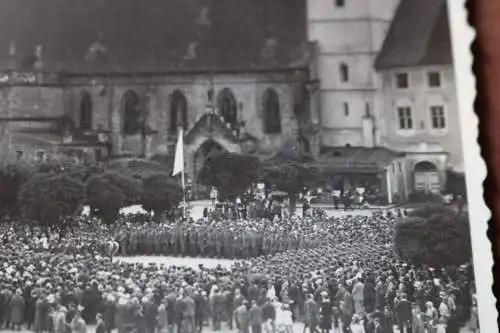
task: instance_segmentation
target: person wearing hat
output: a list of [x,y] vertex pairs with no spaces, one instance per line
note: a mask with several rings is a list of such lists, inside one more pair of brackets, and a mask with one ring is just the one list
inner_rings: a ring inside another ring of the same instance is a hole
[[17,289],[15,293],[11,298],[9,303],[8,314],[9,312],[9,317],[7,322],[10,324],[10,328],[19,330],[24,321],[25,306],[26,304],[21,290]]
[[247,308],[248,304],[248,303],[245,299],[242,304],[234,311],[235,322],[238,329],[238,332],[243,333],[248,333],[249,331],[249,313]]
[[107,328],[105,322],[104,322],[102,314],[98,313],[96,316],[96,321],[97,325],[96,326],[95,333],[105,333],[107,332]]
[[411,329],[412,313],[412,304],[407,298],[406,293],[401,293],[400,298],[395,305],[396,318],[397,318],[399,330],[403,333],[406,328],[406,330]]
[[255,300],[251,300],[251,307],[249,313],[249,321],[252,332],[253,333],[261,333],[262,331],[262,326],[264,321],[263,312],[262,308],[259,306]]
[[75,316],[69,326],[70,326],[71,332],[74,333],[86,333],[87,331],[87,327],[85,322],[82,317],[80,312],[78,310],[75,314]]
[[331,305],[330,299],[328,298],[328,294],[325,290],[321,293],[322,301],[321,299],[320,312],[320,328],[323,333],[327,333],[332,329],[333,309]]
[[423,317],[425,328],[427,329],[427,333],[436,333],[438,320],[439,320],[439,315],[437,310],[434,306],[434,305],[431,301],[427,301],[425,304],[425,312],[423,313]]
[[54,327],[54,333],[63,333],[67,332],[68,327],[68,323],[66,322],[66,318],[67,308],[62,305],[55,309],[53,316],[54,324],[53,329]]
[[307,327],[308,328],[309,328],[310,333],[312,333],[316,332],[317,327],[318,323],[319,313],[318,306],[314,299],[314,297],[312,294],[308,294],[307,300],[305,304],[305,323],[303,331],[303,333],[305,333]]

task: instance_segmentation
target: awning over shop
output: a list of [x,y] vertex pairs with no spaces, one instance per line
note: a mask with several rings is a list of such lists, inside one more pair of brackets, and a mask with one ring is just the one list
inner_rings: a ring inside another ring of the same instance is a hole
[[356,147],[329,147],[322,149],[319,159],[320,165],[324,173],[363,174],[376,174],[382,172],[391,163],[397,158],[404,156],[404,153],[400,153],[381,147],[372,148]]

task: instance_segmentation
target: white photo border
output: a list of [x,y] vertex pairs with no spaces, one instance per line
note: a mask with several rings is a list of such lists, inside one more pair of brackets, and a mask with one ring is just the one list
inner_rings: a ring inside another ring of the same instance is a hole
[[472,71],[473,57],[471,45],[476,35],[474,28],[468,24],[467,17],[466,0],[448,0],[453,57],[461,131],[463,146],[464,164],[466,179],[469,214],[471,229],[471,238],[472,246],[480,331],[487,333],[498,333],[496,302],[492,289],[493,283],[493,259],[491,243],[487,236],[488,224],[491,214],[484,201],[484,194],[483,183],[487,174],[486,165],[480,154],[480,147],[478,141],[478,119],[474,111],[474,102],[476,95],[476,81]]

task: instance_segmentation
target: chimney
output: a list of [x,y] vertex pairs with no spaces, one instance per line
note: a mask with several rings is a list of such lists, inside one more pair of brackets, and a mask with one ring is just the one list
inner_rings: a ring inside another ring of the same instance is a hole
[[41,45],[38,45],[35,50],[35,55],[36,59],[34,65],[34,69],[38,71],[40,71],[43,69],[43,65],[42,54],[43,49]]
[[11,40],[9,44],[8,55],[9,60],[8,67],[9,70],[14,70],[16,67],[17,52],[17,48],[15,40]]

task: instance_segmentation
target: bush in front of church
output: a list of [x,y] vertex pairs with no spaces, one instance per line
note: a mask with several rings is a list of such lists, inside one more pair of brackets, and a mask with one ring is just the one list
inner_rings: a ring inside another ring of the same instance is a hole
[[289,150],[280,151],[271,158],[263,162],[262,172],[262,176],[264,180],[269,186],[281,191],[288,193],[290,201],[290,214],[293,215],[296,207],[297,199],[297,195],[305,189],[313,187],[317,185],[320,179],[321,172],[314,158],[313,157],[298,150]]
[[449,265],[459,265],[471,261],[471,250],[469,220],[466,213],[458,213],[445,207],[434,206],[415,210],[406,217],[399,220],[396,225],[394,243],[397,251],[400,257],[413,263],[419,265],[423,264],[433,267],[443,267]]
[[2,217],[7,215],[13,218],[18,216],[19,212],[18,199],[18,193],[23,184],[27,182],[32,177],[34,170],[32,164],[22,161],[3,161],[0,165],[0,213]]
[[102,163],[89,161],[85,161],[72,157],[64,155],[52,155],[50,158],[38,161],[32,161],[33,165],[37,173],[61,174],[64,173],[79,181],[84,182],[93,175],[98,174],[102,174],[104,171],[104,167]]
[[117,172],[125,176],[141,180],[146,178],[157,173],[169,173],[172,171],[168,167],[154,160],[150,160],[142,158],[137,158],[133,157],[131,158],[121,158],[109,161],[106,170],[111,171]]
[[425,191],[413,191],[415,192],[411,192],[408,196],[408,201],[411,203],[428,203],[439,204],[443,203],[444,200],[442,195],[441,194]]
[[95,175],[90,177],[85,184],[87,198],[86,203],[90,206],[91,214],[99,217],[107,224],[113,224],[119,215],[119,211],[121,208],[140,203],[142,196],[142,183],[138,180],[121,174],[117,172],[108,171],[102,174]]
[[36,174],[28,181],[22,185],[19,191],[18,198],[19,207],[23,218],[30,222],[34,222],[45,227],[66,227],[79,212],[83,205],[85,197],[85,188],[83,183],[65,174]]
[[182,199],[182,189],[179,185],[177,180],[172,177],[167,173],[158,172],[150,175],[142,180],[143,191],[141,200],[142,208],[147,211],[153,211],[154,213],[155,220],[159,221],[164,214],[171,214],[178,206]]
[[198,179],[201,184],[208,186],[215,186],[223,198],[232,201],[237,197],[243,195],[246,190],[258,179],[259,174],[260,162],[256,157],[245,155],[224,152],[208,157],[205,161],[199,174]]
[[19,213],[18,196],[21,186],[30,180],[33,176],[42,174],[47,175],[66,175],[73,179],[85,182],[91,175],[103,173],[103,169],[102,165],[98,163],[88,162],[83,162],[71,157],[61,155],[59,156],[52,156],[48,159],[40,160],[36,160],[24,158],[16,159],[3,159],[0,163],[0,217],[9,216],[15,219],[19,217]]

